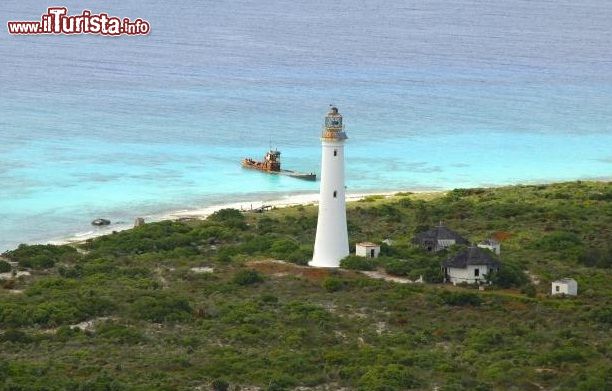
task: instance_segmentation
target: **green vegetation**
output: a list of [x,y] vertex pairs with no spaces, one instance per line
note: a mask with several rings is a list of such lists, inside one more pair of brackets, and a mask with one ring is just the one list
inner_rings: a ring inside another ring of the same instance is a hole
[[380,260],[375,260],[353,255],[350,255],[345,258],[341,260],[340,265],[344,269],[368,271],[376,269],[377,266],[380,262]]
[[233,282],[239,285],[250,285],[258,283],[263,282],[263,278],[257,271],[253,270],[243,270],[235,274],[233,278]]
[[509,262],[505,262],[500,270],[494,273],[490,276],[490,280],[495,286],[503,288],[521,287],[525,287],[529,284],[529,280],[525,273],[521,269],[520,267],[515,264]]
[[[479,189],[457,189],[444,194],[401,194],[391,197],[374,196],[348,206],[350,242],[393,240],[393,246],[382,245],[380,258],[372,260],[351,256],[342,261],[345,270],[321,270],[303,266],[311,256],[316,224],[316,208],[307,206],[279,209],[260,214],[224,209],[201,221],[154,223],[88,241],[77,248],[69,246],[22,246],[2,255],[31,273],[3,281],[0,296],[0,390],[232,390],[254,386],[266,390],[316,389],[397,390],[611,390],[612,302],[612,185],[608,183],[575,182],[550,185]],[[502,271],[489,277],[495,284],[482,292],[470,286],[441,285],[440,262],[460,248],[432,255],[410,245],[411,236],[441,220],[473,242],[494,236],[502,241]],[[549,297],[550,280],[571,276],[579,282],[578,298]],[[359,270],[375,270],[413,279],[422,275],[427,284],[400,284],[365,277]],[[197,272],[205,266],[214,272]]]
[[8,262],[1,260],[0,261],[0,273],[4,273],[11,272],[12,268],[10,264]]
[[20,267],[38,269],[45,269],[53,267],[56,262],[64,260],[68,261],[76,258],[77,252],[75,248],[68,246],[38,245],[29,246],[25,245],[21,245],[15,250],[10,253],[10,258],[14,261],[18,262]]

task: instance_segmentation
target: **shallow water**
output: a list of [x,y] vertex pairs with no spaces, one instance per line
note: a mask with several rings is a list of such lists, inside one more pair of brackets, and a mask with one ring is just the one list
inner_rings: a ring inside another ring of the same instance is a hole
[[[141,17],[150,20],[153,32],[147,37],[49,36],[16,36],[0,33],[0,209],[0,251],[22,242],[36,242],[92,230],[89,221],[99,216],[130,223],[134,217],[236,200],[257,200],[285,194],[317,191],[317,184],[240,169],[239,162],[243,156],[260,157],[271,143],[282,151],[285,168],[318,172],[320,154],[319,133],[328,103],[338,104],[347,125],[347,186],[349,191],[425,188],[432,189],[547,181],[612,177],[612,3],[603,0],[571,1],[431,1],[419,3],[339,0],[334,2],[246,1],[189,2],[190,7],[169,8],[165,2],[109,1],[105,2],[65,1],[72,14],[85,8],[118,16]],[[7,0],[0,11],[2,27],[7,20],[36,20],[49,4],[39,1]]]

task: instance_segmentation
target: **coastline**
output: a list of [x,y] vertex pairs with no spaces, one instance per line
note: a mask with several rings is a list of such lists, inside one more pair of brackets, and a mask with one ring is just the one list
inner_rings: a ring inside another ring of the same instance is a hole
[[[145,219],[145,223],[149,223],[169,220],[174,221],[185,219],[204,219],[211,214],[221,209],[228,208],[233,208],[245,211],[267,205],[277,208],[281,208],[299,205],[314,205],[318,204],[319,191],[315,192],[301,192],[282,195],[278,193],[266,193],[254,194],[235,201],[199,206],[192,208],[168,211],[142,215],[134,214],[132,218],[141,217]],[[118,221],[108,226],[102,227],[92,227],[91,230],[43,240],[25,243],[29,245],[46,244],[60,245],[69,244],[78,244],[90,239],[133,228],[134,220],[130,221]],[[451,190],[442,188],[405,188],[392,190],[386,189],[357,191],[346,194],[346,202],[353,202],[358,201],[366,197],[375,195],[390,196],[403,192],[407,192],[425,194],[429,193],[434,194],[442,193]],[[490,188],[510,186],[531,185],[562,183],[568,181],[526,181],[510,184],[497,184],[483,185],[478,187]],[[578,181],[611,182],[612,177],[602,177],[598,178],[588,178],[574,179]]]
[[[191,209],[178,210],[157,214],[133,217],[143,217],[146,223],[165,221],[177,221],[187,219],[204,219],[216,211],[227,208],[232,208],[244,211],[253,210],[262,206],[270,206],[276,208],[282,208],[300,205],[318,205],[319,192],[314,193],[302,193],[287,195],[281,197],[271,198],[265,198],[255,201],[251,199],[244,200],[198,207]],[[42,244],[64,245],[67,244],[78,244],[87,240],[111,234],[115,232],[133,229],[133,222],[120,222],[112,225],[93,229],[93,230],[80,233],[76,233],[65,237],[43,241]],[[355,202],[373,195],[389,197],[401,192],[424,193],[440,193],[447,190],[402,189],[404,190],[384,191],[367,191],[351,193],[346,193],[346,203]]]

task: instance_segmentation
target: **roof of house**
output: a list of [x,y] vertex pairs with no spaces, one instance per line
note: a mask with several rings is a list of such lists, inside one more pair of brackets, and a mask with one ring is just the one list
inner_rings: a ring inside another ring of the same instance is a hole
[[432,240],[436,241],[441,240],[455,240],[457,244],[469,244],[469,241],[454,231],[450,229],[443,225],[438,225],[426,231],[416,234],[413,241],[418,243],[427,240]]
[[461,268],[465,268],[469,265],[484,265],[496,267],[500,267],[500,263],[491,252],[478,247],[471,246],[454,255],[443,262],[443,267]]
[[371,247],[379,247],[379,245],[371,242],[359,242],[361,243],[357,243],[356,246]]
[[576,280],[575,280],[571,278],[564,278],[557,280],[553,281],[553,283],[577,283]]

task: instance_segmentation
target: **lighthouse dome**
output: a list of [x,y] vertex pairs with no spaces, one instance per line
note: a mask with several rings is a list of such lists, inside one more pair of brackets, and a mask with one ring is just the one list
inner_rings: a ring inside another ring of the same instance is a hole
[[322,139],[328,139],[343,140],[347,138],[347,137],[344,131],[343,120],[342,116],[339,112],[337,107],[331,105],[329,111],[325,117],[325,123],[324,128],[322,134]]

